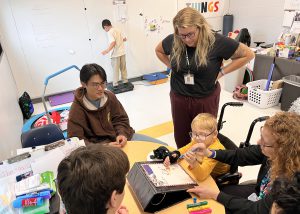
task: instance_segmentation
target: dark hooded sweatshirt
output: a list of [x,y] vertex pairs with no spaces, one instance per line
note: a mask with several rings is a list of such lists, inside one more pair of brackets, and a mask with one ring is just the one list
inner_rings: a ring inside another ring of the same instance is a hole
[[128,116],[123,107],[116,97],[112,92],[106,90],[104,93],[104,98],[100,100],[103,102],[98,109],[85,97],[86,92],[84,88],[80,86],[75,92],[75,97],[70,110],[68,122],[68,137],[77,137],[80,139],[84,139],[87,144],[87,142],[96,143],[106,143],[115,141],[118,135],[124,135],[129,140],[131,139],[134,133],[133,129],[130,125]]

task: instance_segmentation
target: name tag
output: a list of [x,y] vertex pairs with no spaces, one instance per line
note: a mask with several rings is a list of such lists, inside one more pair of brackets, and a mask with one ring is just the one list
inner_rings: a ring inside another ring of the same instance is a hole
[[252,194],[248,196],[248,200],[255,202],[259,200],[259,199],[256,194],[257,193],[252,193]]
[[185,84],[192,85],[194,85],[194,75],[192,74],[185,74],[184,77]]

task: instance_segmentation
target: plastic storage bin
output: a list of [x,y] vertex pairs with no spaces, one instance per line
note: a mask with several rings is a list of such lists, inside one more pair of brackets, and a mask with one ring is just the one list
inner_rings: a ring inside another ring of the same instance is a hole
[[284,77],[283,76],[283,81],[284,81],[282,93],[281,104],[281,110],[288,111],[290,108],[292,103],[299,97],[300,97],[300,76],[292,75]]
[[259,80],[247,83],[246,85],[248,88],[248,102],[259,107],[260,108],[268,108],[273,106],[278,105],[282,91],[282,88],[278,89],[271,90],[271,89],[273,82],[272,80],[270,83],[269,91],[265,91],[263,90],[267,84],[267,80],[265,79],[261,79],[263,80]]

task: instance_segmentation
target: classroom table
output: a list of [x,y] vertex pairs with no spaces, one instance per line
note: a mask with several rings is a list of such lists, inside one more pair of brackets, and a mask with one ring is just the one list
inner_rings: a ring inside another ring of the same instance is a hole
[[[128,156],[130,163],[130,169],[135,162],[146,161],[149,153],[157,148],[163,145],[155,143],[138,141],[129,141],[123,149],[123,150]],[[125,186],[125,194],[124,199],[122,203],[124,205],[128,208],[129,212],[133,214],[145,213],[141,208],[138,203],[137,199],[135,197],[133,192],[130,188],[128,182],[127,182]],[[185,205],[193,203],[192,197],[182,202],[165,209],[156,213],[163,214],[168,214],[172,213],[177,214],[184,214],[188,212]],[[198,197],[197,201],[202,200],[208,201],[209,206],[211,207],[213,211],[212,214],[222,214],[226,212],[223,205],[219,203],[214,200],[201,198]],[[205,180],[201,182],[201,184],[205,184],[207,186],[214,189],[218,189],[217,185],[211,176]],[[188,165],[186,161],[184,160],[180,162],[182,168],[187,169]],[[190,173],[191,177],[196,180],[194,176]],[[169,149],[173,150],[170,146]]]
[[[149,142],[139,141],[130,141],[124,146],[123,150],[128,156],[130,163],[130,169],[135,162],[146,161],[149,153],[160,146],[162,146],[161,144]],[[144,213],[139,206],[138,202],[129,186],[128,181],[125,186],[125,196],[122,204],[126,206],[131,214],[135,214]],[[167,214],[171,213],[178,214],[183,214],[188,213],[185,205],[193,203],[192,197],[182,202],[165,209],[156,213],[163,214]],[[212,214],[221,214],[225,213],[224,207],[219,203],[213,200],[207,200],[203,198],[198,197],[198,201],[201,200],[206,200],[213,211]],[[214,180],[210,176],[204,181],[200,183],[204,184],[212,188],[218,188]],[[31,158],[29,159],[34,159],[45,155],[48,152],[44,152],[44,150],[38,150],[31,153]],[[52,199],[51,210],[59,210],[59,204],[57,200],[54,204]],[[71,142],[79,144],[74,147],[75,148],[80,145],[78,139],[67,140],[67,142],[73,144]],[[183,159],[180,163],[185,170],[188,166],[188,164]],[[6,178],[11,178],[9,181],[15,182],[15,175],[12,175]],[[64,152],[69,152],[74,149],[69,149]],[[8,179],[4,182],[8,186]],[[189,173],[193,179],[194,178],[196,180],[194,176]],[[167,147],[171,150],[174,150],[170,147]],[[63,148],[62,146],[58,148]],[[3,177],[1,180],[5,179]],[[55,198],[58,199],[58,197]]]

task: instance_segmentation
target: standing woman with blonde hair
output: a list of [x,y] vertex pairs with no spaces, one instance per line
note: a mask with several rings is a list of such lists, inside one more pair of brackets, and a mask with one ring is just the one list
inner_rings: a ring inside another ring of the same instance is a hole
[[[188,7],[179,11],[173,20],[174,33],[168,36],[158,44],[155,50],[157,56],[167,67],[172,69],[171,80],[171,89],[170,96],[174,129],[175,140],[178,148],[182,147],[190,141],[189,135],[191,120],[200,113],[210,113],[217,117],[219,102],[220,90],[220,86],[217,80],[223,76],[243,66],[253,58],[254,54],[248,47],[229,38],[223,36],[214,32],[201,14],[193,8]],[[232,62],[225,67],[221,67],[223,59],[228,59],[231,58]]]

